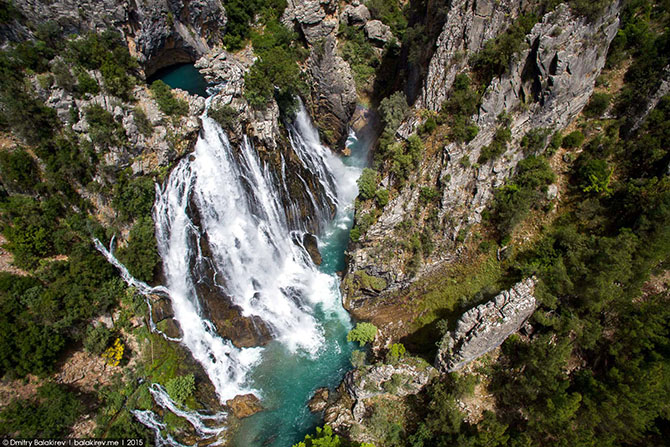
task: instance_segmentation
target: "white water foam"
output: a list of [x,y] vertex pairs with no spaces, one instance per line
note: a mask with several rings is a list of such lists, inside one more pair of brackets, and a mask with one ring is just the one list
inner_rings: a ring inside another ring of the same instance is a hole
[[[203,278],[194,277],[194,265],[203,260],[200,241],[205,236],[209,249],[209,260],[214,269],[216,285],[225,296],[242,309],[243,316],[259,316],[272,331],[273,335],[292,352],[316,355],[325,342],[322,328],[314,316],[317,307],[335,312],[345,321],[349,317],[339,304],[338,278],[319,271],[302,245],[302,233],[290,229],[285,209],[295,213],[299,206],[294,202],[283,206],[279,192],[287,189],[284,180],[263,163],[246,137],[237,149],[233,147],[221,127],[212,118],[202,115],[203,126],[193,154],[181,160],[162,187],[157,189],[154,216],[159,253],[162,259],[167,285],[159,290],[170,296],[175,318],[183,332],[182,342],[203,367],[214,385],[221,403],[245,393],[260,394],[246,383],[250,372],[261,359],[262,348],[238,348],[217,334],[213,325],[203,314],[195,285]],[[331,205],[336,205],[336,222],[350,218],[352,203],[358,192],[356,182],[361,169],[346,166],[322,144],[302,104],[293,124],[287,127],[293,148],[303,164],[320,182],[329,203],[321,203],[311,195],[323,225],[331,219]],[[109,251],[106,255],[130,285],[156,290],[134,279]],[[160,388],[152,387],[152,393],[158,405],[168,405]],[[141,416],[152,429],[160,431],[160,424],[143,412]],[[191,207],[197,208],[199,219],[197,227],[190,218]],[[201,415],[195,418],[202,423]]]

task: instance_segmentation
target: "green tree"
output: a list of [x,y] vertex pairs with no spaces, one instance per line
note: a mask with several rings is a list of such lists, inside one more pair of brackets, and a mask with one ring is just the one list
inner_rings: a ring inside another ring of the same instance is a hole
[[171,379],[166,383],[166,390],[172,399],[179,404],[183,405],[190,396],[192,396],[195,390],[195,378],[193,374],[187,374],[189,375],[178,376]]
[[359,195],[360,199],[364,200],[368,200],[374,198],[377,190],[377,178],[378,174],[377,171],[368,168],[364,168],[362,173],[357,182],[358,187],[359,191]]
[[373,342],[375,338],[377,331],[377,327],[371,323],[366,322],[356,323],[356,327],[349,331],[347,335],[347,341],[352,342],[358,342],[360,346],[364,346],[365,344]]

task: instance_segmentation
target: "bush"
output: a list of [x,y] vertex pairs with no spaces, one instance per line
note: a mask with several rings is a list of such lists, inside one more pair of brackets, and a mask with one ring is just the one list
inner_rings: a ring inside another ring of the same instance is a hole
[[150,216],[152,209],[155,196],[155,189],[153,180],[149,177],[144,177],[130,178],[126,172],[122,172],[119,176],[114,185],[112,200],[112,205],[117,212],[120,220],[126,222],[142,216]]
[[513,56],[519,52],[524,48],[525,38],[539,18],[533,14],[526,14],[518,17],[516,21],[503,33],[499,34],[497,37],[486,42],[483,49],[472,58],[471,63],[473,69],[478,75],[483,85],[488,85],[495,76],[501,76],[507,71]]
[[495,192],[493,204],[493,221],[499,234],[503,238],[511,234],[517,224],[523,220],[531,208],[535,206],[543,200],[548,186],[555,181],[555,175],[545,158],[531,156],[519,162],[515,175],[509,183]]
[[207,115],[216,121],[224,130],[231,131],[235,129],[236,124],[238,120],[238,112],[229,105],[224,105],[219,107],[212,107],[207,111]]
[[391,345],[386,357],[388,362],[395,363],[405,356],[406,350],[405,346],[401,343],[395,343]]
[[529,131],[522,139],[520,143],[523,149],[524,153],[529,154],[535,154],[541,152],[545,147],[547,143],[547,138],[551,132],[551,130],[546,128],[536,128]]
[[167,115],[172,116],[183,116],[188,114],[189,110],[189,106],[186,100],[176,98],[172,92],[170,87],[161,80],[157,80],[152,83],[150,88],[154,98],[158,105],[160,110]]
[[77,77],[77,92],[81,95],[91,94],[92,95],[96,95],[100,92],[100,88],[96,80],[88,74],[85,70],[81,70]]
[[422,205],[426,205],[436,200],[439,196],[439,192],[435,188],[429,187],[421,187],[420,190],[419,199]]
[[350,361],[351,363],[354,368],[360,368],[365,365],[366,359],[366,354],[364,351],[360,350],[355,350],[351,352]]
[[375,193],[377,189],[377,172],[374,170],[368,168],[364,168],[362,173],[357,182],[359,190],[359,196],[362,200],[366,200],[371,199],[375,197]]
[[584,115],[590,118],[596,118],[601,116],[606,111],[609,106],[611,99],[611,95],[606,93],[594,93],[586,107],[584,109]]
[[385,189],[378,189],[375,194],[375,198],[377,205],[379,208],[383,208],[388,204],[389,200],[389,191]]
[[306,435],[304,440],[294,445],[293,447],[375,447],[371,444],[367,443],[351,443],[335,434],[329,425],[324,425],[323,428],[317,426],[315,435]]
[[135,124],[142,135],[146,137],[150,137],[153,133],[153,126],[151,122],[142,108],[137,105],[133,110],[133,116]]
[[189,374],[182,376],[178,376],[171,379],[166,383],[166,390],[172,399],[183,406],[187,399],[192,396],[195,390],[195,378],[193,374]]
[[154,223],[150,215],[138,217],[137,221],[130,231],[128,244],[118,250],[118,258],[128,269],[131,274],[136,278],[142,281],[149,282],[153,280],[157,268],[160,262],[155,235],[155,230]]
[[100,324],[97,326],[90,326],[87,328],[83,343],[86,351],[96,355],[102,355],[108,347],[113,337],[113,333],[104,324]]
[[581,146],[585,138],[582,132],[578,130],[576,130],[567,135],[563,137],[562,142],[562,147],[569,149],[575,148]]
[[361,347],[368,343],[370,343],[374,341],[377,332],[377,328],[371,323],[365,322],[357,323],[355,327],[348,333],[347,337],[347,341],[352,342],[358,342]]
[[0,172],[2,175],[2,181],[5,187],[11,190],[19,192],[24,192],[32,190],[39,181],[39,172],[36,164],[34,160],[26,150],[22,148],[17,148],[12,151],[4,151],[0,152]]
[[479,130],[470,117],[476,113],[479,106],[480,95],[472,89],[470,78],[464,74],[458,74],[455,79],[448,99],[442,105],[438,117],[438,121],[447,123],[450,127],[449,136],[450,141],[463,142],[468,142],[475,138]]
[[116,121],[113,115],[98,104],[93,104],[85,110],[86,119],[90,127],[89,134],[93,143],[104,148],[117,147],[123,145],[126,141],[126,136],[125,131],[122,125]]
[[480,155],[478,159],[478,163],[482,164],[497,158],[507,150],[507,144],[511,139],[511,132],[509,127],[505,126],[500,126],[497,130],[490,144],[482,148]]

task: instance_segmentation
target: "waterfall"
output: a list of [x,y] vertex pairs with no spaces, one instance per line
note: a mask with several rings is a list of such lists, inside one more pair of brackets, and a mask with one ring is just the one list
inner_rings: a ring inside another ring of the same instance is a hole
[[[319,271],[302,245],[295,242],[301,240],[301,234],[289,228],[287,213],[280,199],[285,184],[260,158],[246,137],[237,148],[232,146],[222,128],[211,118],[203,116],[201,133],[191,157],[183,159],[157,194],[154,215],[158,245],[176,318],[183,331],[183,342],[203,366],[213,383],[221,401],[249,392],[256,392],[246,386],[247,375],[263,354],[261,348],[239,349],[217,335],[212,324],[203,317],[195,285],[202,278],[194,277],[193,266],[204,261],[200,248],[201,238],[206,237],[209,262],[213,269],[216,288],[242,310],[242,315],[260,317],[270,329],[274,337],[293,352],[315,356],[325,341],[322,329],[314,316],[315,309],[338,310],[343,318],[348,318],[339,305],[339,296],[331,291],[337,288],[337,278]],[[315,175],[326,194],[326,203],[319,203],[312,197],[325,224],[331,217],[331,205],[352,201],[357,192],[355,182],[356,175],[323,145],[302,106],[293,123],[288,126],[291,144],[304,167]],[[197,227],[189,215],[190,207],[196,207],[199,218]],[[292,203],[287,208],[294,209],[299,205]]]
[[[206,115],[202,115],[202,129],[193,153],[179,162],[163,185],[157,186],[154,213],[158,250],[163,263],[166,285],[153,288],[133,278],[122,264],[96,239],[96,247],[121,273],[124,280],[148,298],[151,293],[170,297],[175,319],[183,332],[181,343],[186,346],[208,375],[222,404],[237,395],[249,393],[261,394],[249,384],[249,374],[262,358],[264,348],[239,348],[217,334],[214,324],[205,317],[197,285],[204,280],[200,266],[207,265],[212,271],[213,288],[240,309],[243,317],[258,317],[266,324],[275,339],[295,355],[317,356],[325,343],[324,329],[316,317],[316,312],[323,312],[348,324],[349,317],[341,307],[337,276],[320,272],[301,243],[307,226],[291,224],[300,213],[300,204],[290,197],[286,176],[296,176],[304,184],[306,194],[317,214],[314,218],[322,228],[344,228],[351,222],[353,202],[358,192],[356,181],[362,169],[347,166],[326,147],[320,144],[318,135],[302,103],[294,121],[287,125],[290,143],[302,166],[317,180],[320,191],[314,194],[298,172],[287,172],[284,156],[280,157],[279,173],[263,162],[247,137],[235,148],[221,127]],[[208,425],[223,421],[225,414],[210,416],[180,410],[159,385],[153,384],[150,390],[156,404],[187,419],[202,436],[216,435],[221,431]],[[178,444],[160,434],[165,427],[151,411],[134,411],[135,418],[155,432],[157,445]],[[157,331],[152,319],[151,330]]]

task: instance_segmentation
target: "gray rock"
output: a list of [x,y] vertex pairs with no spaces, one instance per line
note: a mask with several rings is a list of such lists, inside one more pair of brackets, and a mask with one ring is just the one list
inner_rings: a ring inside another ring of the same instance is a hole
[[330,394],[328,388],[324,387],[317,389],[312,397],[308,403],[308,406],[311,412],[316,413],[323,411],[326,407],[328,403],[329,395]]
[[417,108],[426,108],[431,110],[438,111],[450,90],[456,75],[462,71],[467,64],[467,53],[473,53],[479,51],[487,41],[495,37],[517,18],[521,12],[522,2],[518,0],[454,0],[450,4],[443,30],[438,38],[435,51],[429,65],[428,71],[421,94],[418,99]]
[[436,372],[431,366],[420,367],[404,363],[400,363],[396,365],[388,364],[381,364],[375,365],[365,368],[356,369],[348,372],[343,381],[347,392],[353,400],[361,400],[366,399],[391,392],[386,387],[386,390],[383,384],[391,381],[394,375],[400,376],[400,386],[391,393],[396,396],[405,396],[418,393],[432,378],[436,376]]
[[340,16],[340,22],[344,23],[344,24],[358,27],[362,26],[372,18],[368,9],[365,5],[361,5],[357,6],[347,5]]
[[548,186],[546,197],[547,195],[547,199],[552,200],[558,197],[558,186],[555,184],[553,184]]
[[367,38],[375,43],[380,44],[384,44],[390,41],[394,37],[389,27],[378,20],[372,20],[365,23],[364,30]]
[[337,2],[334,0],[288,0],[287,5],[282,17],[282,22],[291,28],[295,23],[300,27],[308,43],[313,44],[322,39],[336,32],[338,24],[337,11]]
[[662,98],[670,92],[670,64],[663,69],[663,76],[658,87],[654,92],[645,105],[645,106],[640,114],[632,119],[630,132],[636,131],[648,115],[656,106],[660,100]]
[[504,291],[488,302],[471,309],[461,316],[454,331],[446,334],[442,340],[435,362],[436,368],[443,372],[451,372],[459,370],[472,361],[502,344],[507,337],[518,331],[535,310],[536,306],[534,291],[536,280],[532,278],[528,278],[512,287],[509,291]]
[[342,59],[336,52],[336,41],[334,37],[329,37],[320,44],[312,48],[307,63],[312,84],[311,109],[315,120],[322,129],[329,129],[332,133],[332,141],[327,142],[333,145],[342,146],[347,134],[349,121],[355,110],[357,101],[357,96],[354,81],[349,64]]

